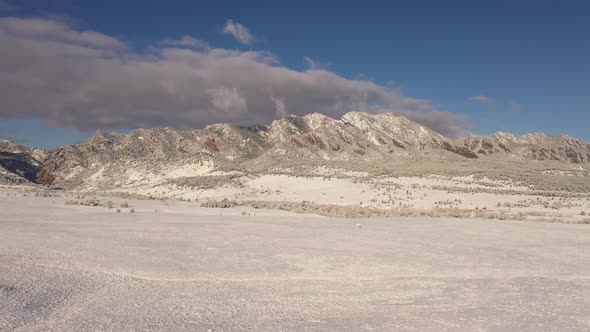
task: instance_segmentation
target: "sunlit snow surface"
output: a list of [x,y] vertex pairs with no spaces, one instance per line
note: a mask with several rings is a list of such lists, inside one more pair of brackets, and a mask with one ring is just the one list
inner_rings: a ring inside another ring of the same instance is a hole
[[1,188],[0,193],[0,331],[160,330],[169,331],[300,331],[304,330],[347,331],[586,331],[590,329],[590,229],[589,225],[416,218],[372,219],[338,219],[248,208],[208,209],[181,202],[128,200],[130,208],[118,208],[125,200],[111,197],[115,208],[73,206],[64,204],[70,197],[23,197],[24,191]]

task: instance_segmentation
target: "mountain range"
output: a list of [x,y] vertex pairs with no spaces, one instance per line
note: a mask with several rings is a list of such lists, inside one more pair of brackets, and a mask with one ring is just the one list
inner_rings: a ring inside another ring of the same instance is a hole
[[0,181],[11,183],[37,182],[41,184],[77,188],[90,181],[103,182],[103,186],[116,186],[119,181],[110,181],[120,172],[132,170],[142,172],[148,169],[152,171],[162,170],[171,165],[193,165],[207,163],[213,165],[211,170],[222,167],[242,170],[246,172],[251,169],[261,171],[301,164],[358,163],[373,164],[399,160],[430,160],[492,162],[498,160],[531,161],[551,161],[565,163],[590,163],[590,143],[565,135],[556,136],[540,133],[521,136],[499,132],[491,136],[469,135],[463,138],[449,138],[404,117],[388,113],[378,114],[351,112],[337,119],[316,113],[300,116],[289,116],[266,125],[240,127],[229,124],[212,124],[203,129],[183,130],[168,128],[139,129],[127,134],[98,132],[86,142],[64,146],[51,151],[30,148],[7,141],[0,141]]

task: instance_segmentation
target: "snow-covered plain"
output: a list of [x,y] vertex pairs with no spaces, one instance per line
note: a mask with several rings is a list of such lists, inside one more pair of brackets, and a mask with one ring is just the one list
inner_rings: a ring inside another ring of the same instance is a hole
[[0,331],[76,331],[91,330],[114,331],[301,331],[305,330],[364,331],[590,331],[590,225],[462,219],[396,218],[341,219],[241,207],[225,209],[206,209],[191,203],[169,201],[127,200],[130,207],[117,210],[123,199],[111,198],[116,208],[74,206],[64,204],[68,197],[34,197],[22,189],[0,188]]

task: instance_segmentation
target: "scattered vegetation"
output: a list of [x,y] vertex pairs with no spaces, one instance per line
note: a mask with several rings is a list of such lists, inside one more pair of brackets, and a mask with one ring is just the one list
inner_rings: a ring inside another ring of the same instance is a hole
[[418,216],[435,217],[468,218],[494,219],[501,220],[526,220],[525,215],[521,213],[515,213],[480,210],[458,209],[446,209],[436,208],[428,210],[422,210],[410,208],[384,209],[380,209],[368,207],[360,207],[356,205],[317,204],[308,202],[285,202],[263,201],[247,201],[242,204],[248,206],[258,209],[275,209],[301,213],[317,214],[337,218],[361,218],[384,217],[414,217]]
[[219,187],[225,185],[230,185],[239,187],[243,186],[239,179],[242,175],[232,174],[229,175],[200,176],[186,177],[182,177],[168,180],[166,184],[171,184],[176,185],[180,187],[187,187],[193,189],[211,189]]
[[200,207],[211,208],[229,208],[234,207],[238,205],[237,202],[229,200],[225,198],[221,200],[209,200],[201,203]]

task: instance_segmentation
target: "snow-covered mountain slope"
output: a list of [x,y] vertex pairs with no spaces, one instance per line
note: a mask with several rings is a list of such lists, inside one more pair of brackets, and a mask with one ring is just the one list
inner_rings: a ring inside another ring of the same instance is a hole
[[269,125],[259,125],[240,127],[228,124],[214,124],[198,130],[179,130],[167,128],[140,129],[128,134],[112,134],[100,132],[84,143],[62,147],[49,154],[39,175],[39,183],[78,187],[91,182],[98,182],[103,187],[113,187],[149,172],[161,176],[171,173],[192,176],[201,172],[203,167],[209,167],[209,173],[221,165],[246,172],[254,166],[259,172],[267,167],[281,167],[296,164],[320,164],[333,161],[375,164],[410,158],[453,161],[469,160],[487,162],[495,158],[525,160],[553,160],[571,163],[585,163],[590,161],[590,143],[566,136],[553,136],[542,134],[519,136],[501,133],[488,137],[472,135],[462,139],[448,138],[424,126],[390,113],[374,114],[351,112],[337,120],[315,112],[302,117],[290,116],[273,122]]
[[469,136],[463,140],[466,147],[472,151],[480,155],[487,155],[506,154],[522,160],[552,160],[579,163],[585,163],[590,162],[590,143],[565,135],[554,136],[543,133],[537,133],[520,136],[507,133],[499,132],[490,137],[478,136]]

